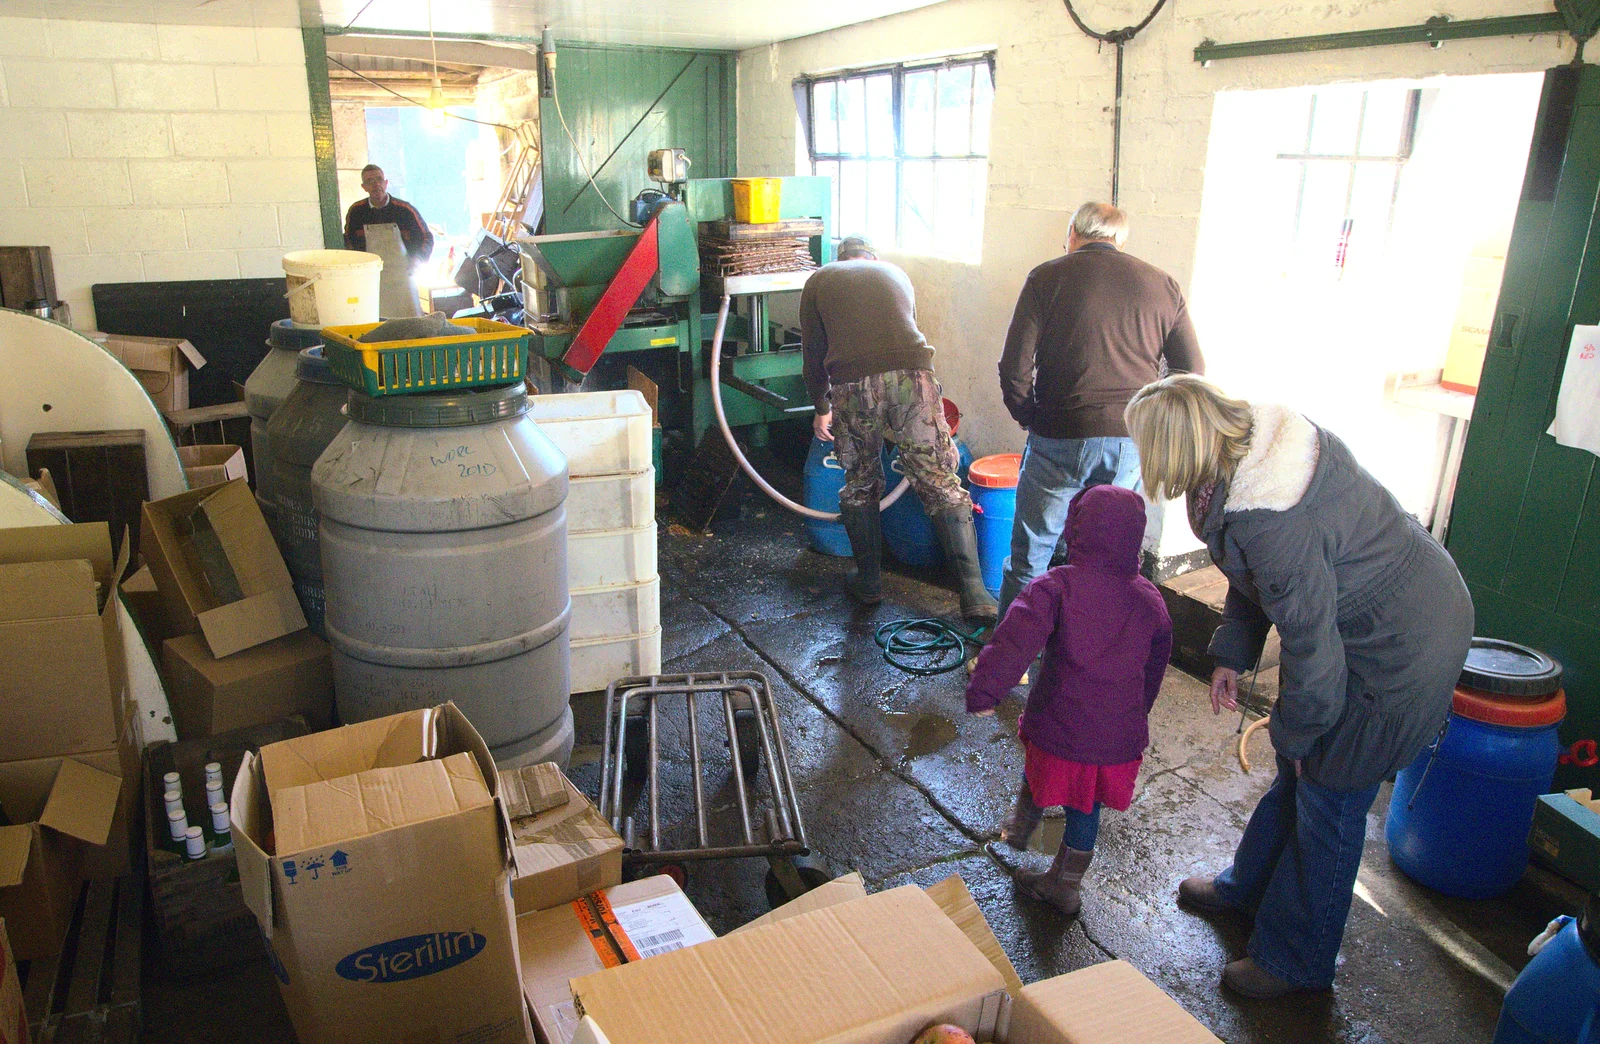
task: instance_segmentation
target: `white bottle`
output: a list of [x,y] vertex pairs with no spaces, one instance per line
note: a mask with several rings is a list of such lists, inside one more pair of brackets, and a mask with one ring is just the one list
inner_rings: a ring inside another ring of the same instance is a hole
[[184,807],[181,792],[177,790],[168,789],[164,796],[165,808],[169,814],[175,811],[182,812]]
[[206,785],[206,807],[208,808],[220,801],[225,801],[222,790],[222,783],[220,779],[214,781],[208,779]]
[[163,779],[165,793],[176,791],[181,795],[182,789],[181,777],[179,773],[175,771],[171,771],[164,774]]
[[210,762],[205,765],[205,777],[208,790],[214,781],[220,787],[223,781],[222,770],[220,763],[214,762]]
[[210,808],[212,820],[213,839],[211,843],[211,851],[216,852],[225,852],[232,851],[234,846],[231,837],[231,826],[228,806],[225,802],[219,801],[212,804]]
[[184,810],[181,806],[174,810],[169,810],[168,815],[169,827],[172,840],[179,844],[184,844],[186,837],[186,833],[189,828]]
[[202,829],[198,826],[189,826],[185,833],[185,856],[187,862],[197,861],[205,858],[207,854],[206,844]]

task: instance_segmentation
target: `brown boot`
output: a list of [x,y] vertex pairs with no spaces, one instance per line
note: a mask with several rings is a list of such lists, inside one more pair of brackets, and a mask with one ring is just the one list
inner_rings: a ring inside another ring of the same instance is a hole
[[1072,849],[1063,844],[1049,869],[1041,872],[1019,871],[1014,878],[1016,888],[1027,896],[1048,903],[1067,917],[1074,917],[1080,912],[1082,902],[1081,889],[1082,881],[1092,859],[1093,852]]
[[1034,802],[1028,782],[1025,777],[1018,791],[1012,811],[1000,828],[999,839],[1014,848],[1021,849],[1026,848],[1031,837],[1039,825],[1042,817],[1042,811]]

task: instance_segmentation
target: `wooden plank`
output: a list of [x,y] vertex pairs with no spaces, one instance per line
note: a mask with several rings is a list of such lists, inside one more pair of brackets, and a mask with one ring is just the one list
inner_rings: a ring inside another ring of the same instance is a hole
[[60,955],[46,958],[36,958],[28,963],[28,972],[24,992],[24,1008],[27,1013],[35,1039],[45,1038],[47,1027],[53,1022],[57,982],[60,968]]
[[64,1019],[87,1012],[99,1005],[103,963],[114,912],[113,881],[94,881],[87,884],[88,893],[78,931],[78,940],[64,1012]]
[[143,927],[143,900],[142,889],[137,879],[130,875],[119,879],[118,884],[115,946],[112,964],[112,978],[109,1002],[115,1006],[132,1005],[137,1008],[142,1004],[141,981],[141,943]]

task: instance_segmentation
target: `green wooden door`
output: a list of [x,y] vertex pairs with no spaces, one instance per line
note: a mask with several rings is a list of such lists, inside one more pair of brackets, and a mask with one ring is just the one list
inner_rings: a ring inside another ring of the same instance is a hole
[[[1600,479],[1594,454],[1558,445],[1548,434],[1573,326],[1600,322],[1600,67],[1559,67],[1548,73],[1492,332],[1462,465],[1447,544],[1474,595],[1478,634],[1522,642],[1550,653],[1564,663],[1569,710],[1562,742],[1600,738]],[[1557,776],[1558,786],[1600,785],[1600,769],[1564,765]]]
[[[546,231],[555,233],[624,227],[607,205],[626,218],[628,202],[641,190],[652,186],[645,176],[645,157],[652,149],[678,147],[688,150],[692,177],[728,177],[734,175],[736,57],[733,53],[597,46],[558,43],[557,88],[560,112],[553,98],[542,99],[540,111]],[[587,164],[605,201],[589,186],[583,165]]]

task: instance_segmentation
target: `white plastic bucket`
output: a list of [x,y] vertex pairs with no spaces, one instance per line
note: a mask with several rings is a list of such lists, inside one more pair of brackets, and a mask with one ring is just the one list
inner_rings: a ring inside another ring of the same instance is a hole
[[307,250],[288,253],[281,259],[286,278],[291,317],[295,324],[314,327],[349,325],[379,321],[379,291],[383,261],[378,255],[360,251],[338,250]]

